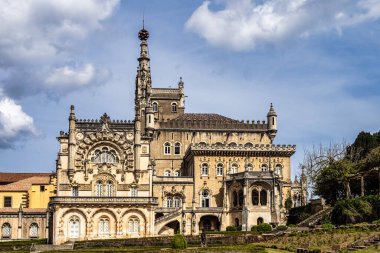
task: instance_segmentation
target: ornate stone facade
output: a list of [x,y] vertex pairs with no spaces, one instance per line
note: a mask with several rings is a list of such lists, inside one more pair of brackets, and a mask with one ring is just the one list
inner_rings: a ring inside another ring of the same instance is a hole
[[140,46],[139,64],[136,77],[135,100],[135,117],[133,121],[113,120],[105,113],[99,120],[84,120],[76,119],[74,105],[70,111],[68,133],[61,132],[59,137],[60,147],[57,162],[57,196],[52,199],[49,207],[52,213],[52,242],[57,245],[71,240],[110,238],[143,237],[170,234],[180,231],[185,234],[196,234],[202,229],[222,230],[231,225],[240,227],[244,230],[257,223],[266,222],[274,225],[286,222],[286,212],[284,206],[286,197],[292,194],[290,174],[290,157],[295,151],[295,146],[273,145],[277,130],[277,115],[271,104],[266,121],[246,122],[237,121],[217,114],[199,114],[185,113],[185,104],[184,83],[181,77],[177,88],[153,88],[149,63],[148,44],[149,32],[143,29],[139,32]]

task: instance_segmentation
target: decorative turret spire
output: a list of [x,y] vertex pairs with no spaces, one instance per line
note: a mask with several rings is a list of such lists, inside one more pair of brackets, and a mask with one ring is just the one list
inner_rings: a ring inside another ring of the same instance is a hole
[[273,142],[274,137],[275,138],[277,131],[277,115],[275,111],[272,103],[271,102],[269,111],[267,115],[267,121],[268,133],[271,140]]

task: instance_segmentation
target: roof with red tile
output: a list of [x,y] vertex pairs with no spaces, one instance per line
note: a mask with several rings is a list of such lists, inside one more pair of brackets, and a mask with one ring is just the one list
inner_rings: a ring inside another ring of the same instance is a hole
[[5,185],[0,185],[0,191],[7,192],[13,192],[28,191],[32,185],[46,185],[50,183],[50,174],[46,174],[48,175],[40,176],[35,176],[31,177],[21,180]]
[[14,182],[28,178],[36,176],[48,176],[52,174],[50,173],[16,173],[0,172],[0,182],[4,182],[8,183]]
[[232,122],[236,122],[236,120],[217,114],[211,113],[185,113],[183,114],[173,120],[180,121],[186,121],[190,120],[201,121],[213,121]]

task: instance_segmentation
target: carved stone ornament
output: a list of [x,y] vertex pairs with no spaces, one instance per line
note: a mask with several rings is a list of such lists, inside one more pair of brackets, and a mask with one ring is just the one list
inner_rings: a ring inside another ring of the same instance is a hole
[[110,119],[110,117],[105,113],[101,116],[100,120],[102,124],[101,131],[102,132],[109,132],[111,131],[109,127]]

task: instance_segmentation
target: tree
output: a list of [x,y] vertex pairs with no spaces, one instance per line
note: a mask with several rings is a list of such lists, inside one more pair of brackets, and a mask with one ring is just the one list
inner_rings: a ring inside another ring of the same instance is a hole
[[304,150],[304,159],[301,165],[304,169],[307,178],[308,188],[311,195],[316,192],[316,182],[322,171],[329,166],[330,166],[335,162],[341,160],[345,157],[347,148],[348,145],[344,142],[340,143],[332,143],[330,142],[328,146],[324,146],[321,144],[318,146],[313,146],[311,150]]

